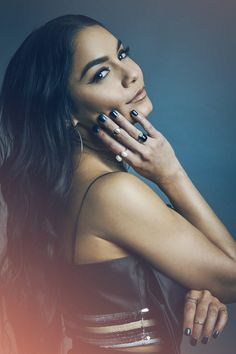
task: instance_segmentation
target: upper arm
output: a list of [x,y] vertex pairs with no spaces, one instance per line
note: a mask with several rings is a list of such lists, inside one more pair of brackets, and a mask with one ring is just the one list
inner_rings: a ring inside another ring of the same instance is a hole
[[110,174],[98,181],[97,186],[89,196],[90,211],[93,216],[93,224],[102,237],[142,256],[156,267],[185,286],[192,289],[208,289],[218,297],[224,296],[223,292],[228,292],[228,296],[235,296],[235,281],[236,277],[235,262],[224,254],[220,249],[207,239],[205,235],[178,213],[167,207],[161,198],[147,185],[140,179],[131,174],[122,172],[118,174]]

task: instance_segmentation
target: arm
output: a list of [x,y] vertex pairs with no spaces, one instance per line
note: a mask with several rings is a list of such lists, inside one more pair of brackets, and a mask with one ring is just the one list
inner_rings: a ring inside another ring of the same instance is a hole
[[98,135],[107,146],[116,154],[124,148],[120,143],[129,145],[127,161],[137,172],[157,184],[160,189],[168,196],[176,211],[181,215],[200,231],[203,237],[205,237],[229,257],[236,261],[236,251],[235,242],[227,230],[190,180],[176,156],[172,147],[165,137],[153,126],[141,112],[136,112],[135,119],[139,124],[141,124],[148,134],[148,138],[143,145],[137,142],[137,134],[141,132],[119,113],[114,122],[108,117],[105,124],[106,128],[112,130],[118,127],[122,127],[118,142],[111,137],[102,129]]
[[[91,227],[96,235],[142,256],[156,267],[188,288],[199,290],[207,289],[224,303],[236,301],[236,261],[207,239],[204,234],[182,216],[168,207],[156,193],[142,181],[133,175],[124,172],[109,174],[97,181],[95,190],[93,185],[87,197],[90,208],[89,213],[93,215]],[[235,248],[235,242],[231,245]]]
[[[184,171],[180,170],[178,174],[163,185],[161,189],[169,198],[176,211],[178,212],[201,231],[209,240],[215,244],[227,255],[233,259],[235,258],[234,250],[235,246],[231,236],[226,229],[200,194]],[[193,334],[190,341],[192,345],[196,345],[201,338],[203,344],[207,344],[212,335],[214,339],[222,332],[226,324],[228,317],[227,308],[215,297],[208,291],[201,291],[191,290],[187,293],[185,303],[183,329],[185,334],[189,336]],[[196,319],[205,325],[195,323]]]
[[[139,123],[140,123],[149,135],[145,144],[140,144],[136,139],[139,130],[135,127],[119,113],[114,123],[108,116],[105,124],[107,128],[112,130],[118,127],[122,127],[119,139],[123,144],[127,144],[131,151],[128,150],[128,162],[140,174],[157,184],[160,189],[168,196],[176,211],[197,228],[201,232],[203,237],[205,237],[216,246],[224,253],[235,261],[236,259],[236,251],[235,242],[228,231],[201,195],[193,184],[176,156],[172,147],[165,137],[139,112],[135,119]],[[100,131],[99,135],[102,140],[110,149],[116,153],[120,151],[124,148],[104,131]]]
[[175,175],[165,180],[165,182],[160,185],[158,185],[161,189],[168,197],[177,212],[181,214],[186,219],[202,232],[206,238],[207,238],[229,257],[236,261],[236,243],[228,231],[201,195],[182,167]]

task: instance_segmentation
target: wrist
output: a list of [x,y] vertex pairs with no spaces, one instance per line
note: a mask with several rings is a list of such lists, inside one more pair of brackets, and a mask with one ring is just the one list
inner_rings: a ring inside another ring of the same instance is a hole
[[155,180],[154,183],[156,183],[161,190],[166,194],[171,194],[180,188],[178,187],[182,185],[184,180],[186,181],[186,178],[188,178],[188,176],[186,172],[180,163],[179,165],[175,170],[175,171],[167,176],[166,176],[160,180]]

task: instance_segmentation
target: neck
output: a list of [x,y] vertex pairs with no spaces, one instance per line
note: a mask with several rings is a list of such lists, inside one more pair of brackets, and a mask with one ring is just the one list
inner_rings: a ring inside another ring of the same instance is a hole
[[[122,161],[120,162],[115,159],[116,154],[108,149],[100,139],[94,134],[89,132],[87,127],[84,127],[80,122],[79,127],[79,131],[78,136],[81,135],[83,144],[82,145],[82,150],[80,144],[78,144],[78,148],[76,148],[76,154],[81,152],[86,155],[94,158],[104,165],[106,169],[107,168],[113,170],[127,171],[129,166],[126,162]],[[78,132],[78,125],[77,130]]]

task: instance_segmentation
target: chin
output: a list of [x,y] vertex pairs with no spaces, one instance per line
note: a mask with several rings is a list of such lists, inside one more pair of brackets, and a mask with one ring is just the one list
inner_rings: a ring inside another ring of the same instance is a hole
[[152,102],[151,101],[148,96],[147,96],[143,102],[142,101],[138,102],[137,103],[137,107],[135,108],[138,112],[142,113],[145,117],[149,117],[147,116],[152,112],[153,108]]

